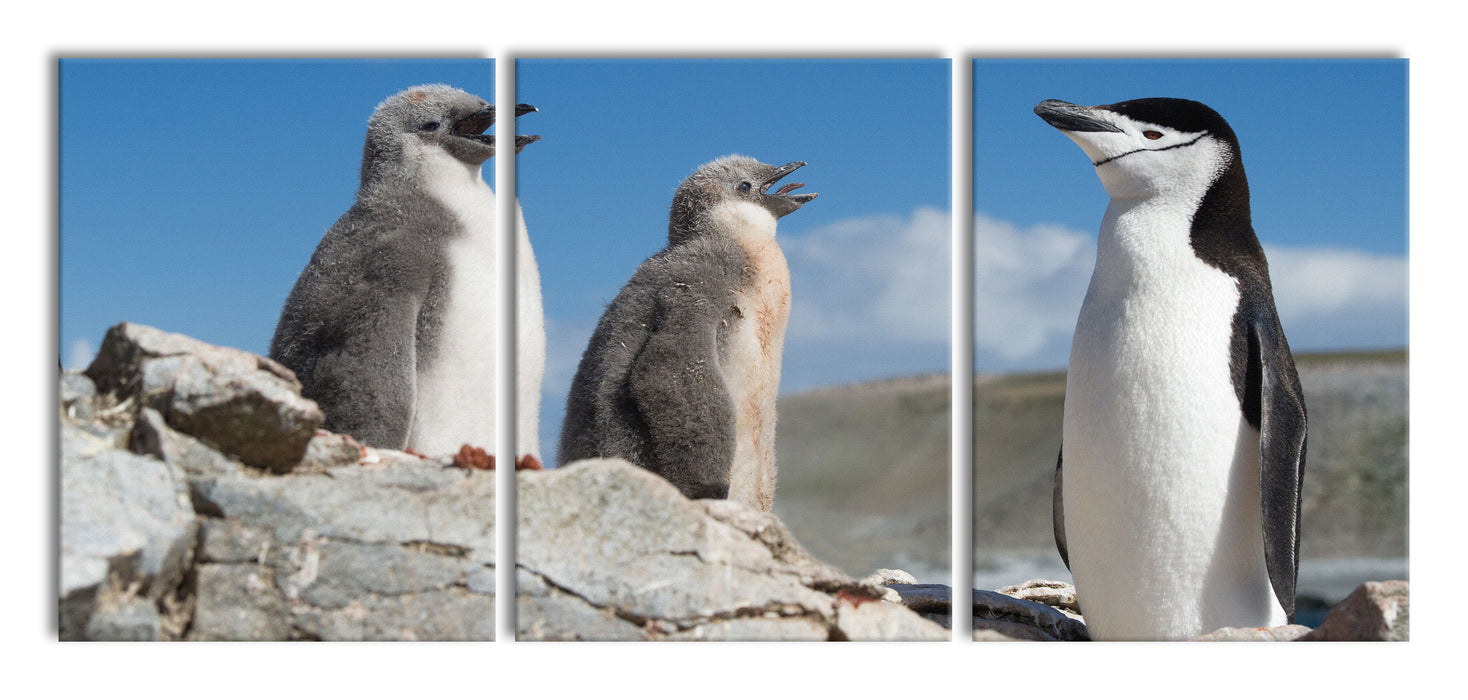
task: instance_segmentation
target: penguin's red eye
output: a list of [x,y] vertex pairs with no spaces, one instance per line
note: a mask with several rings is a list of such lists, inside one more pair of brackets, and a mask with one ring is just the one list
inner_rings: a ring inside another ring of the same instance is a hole
[[1148,130],[1143,132],[1144,137],[1150,140],[1156,140],[1161,138],[1163,134],[1160,132],[1153,130]]

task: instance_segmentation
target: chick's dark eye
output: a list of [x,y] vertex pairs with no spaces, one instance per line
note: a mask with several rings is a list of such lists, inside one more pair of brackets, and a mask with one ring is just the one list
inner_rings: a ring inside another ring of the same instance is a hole
[[428,122],[423,124],[419,127],[420,131],[429,132],[435,131],[439,128],[440,124],[437,122]]
[[1162,133],[1154,130],[1148,130],[1143,132],[1144,137],[1150,140],[1155,140],[1160,139],[1163,135]]
[[749,181],[744,181],[739,184],[738,189],[741,192],[747,192],[752,189],[752,185]]

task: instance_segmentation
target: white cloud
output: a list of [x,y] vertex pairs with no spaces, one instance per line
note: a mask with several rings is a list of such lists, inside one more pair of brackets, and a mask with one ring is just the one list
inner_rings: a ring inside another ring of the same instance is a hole
[[975,242],[975,353],[989,352],[1011,362],[1029,359],[1058,340],[1068,344],[1095,261],[1095,235],[1077,232],[1057,225],[1042,224],[1023,229],[978,213],[974,220]]
[[96,350],[89,339],[82,337],[73,340],[68,353],[66,363],[66,370],[81,370],[90,365],[96,354]]
[[[1024,228],[980,214],[975,216],[975,351],[981,365],[995,364],[1006,367],[1064,367],[1069,341],[1095,261],[1095,234],[1052,225],[1038,225]],[[1336,350],[1379,347],[1400,347],[1406,344],[1408,262],[1405,256],[1384,256],[1346,249],[1266,247],[1277,308],[1293,350]]]
[[947,212],[921,207],[907,217],[887,215],[841,221],[780,241],[791,270],[793,300],[786,340],[790,345],[847,341],[878,342],[883,338],[902,343],[948,343],[950,338],[951,262],[951,221]]
[[547,335],[547,355],[543,386],[548,391],[554,389],[563,397],[568,390],[596,324],[596,319],[575,321],[553,318],[548,316],[544,321]]
[[1375,255],[1351,250],[1266,247],[1272,286],[1280,316],[1287,329],[1293,322],[1308,323],[1310,319],[1337,315],[1354,309],[1392,307],[1405,311],[1408,301],[1408,263],[1405,257]]

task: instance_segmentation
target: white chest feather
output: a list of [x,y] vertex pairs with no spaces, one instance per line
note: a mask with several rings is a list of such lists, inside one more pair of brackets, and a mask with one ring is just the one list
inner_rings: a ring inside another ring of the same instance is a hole
[[1102,227],[1096,268],[1076,327],[1067,379],[1063,445],[1065,526],[1071,566],[1086,619],[1096,638],[1172,638],[1197,634],[1225,625],[1268,625],[1277,607],[1264,570],[1258,484],[1258,433],[1244,422],[1229,368],[1232,320],[1240,298],[1236,280],[1195,257],[1187,234],[1195,201],[1113,200]]
[[767,510],[772,507],[776,476],[775,450],[776,404],[779,387],[784,335],[790,310],[790,278],[786,260],[775,239],[775,218],[765,211],[746,204],[728,208],[727,218],[740,223],[732,229],[740,232],[738,240],[755,275],[753,280],[736,293],[736,314],[731,326],[721,362],[721,368],[735,406],[737,443],[730,481],[729,499]]
[[539,424],[541,385],[546,363],[546,333],[539,273],[525,223],[517,201],[516,208],[516,221],[517,251],[516,312],[517,355],[515,359],[516,391],[516,456],[533,455],[540,459]]
[[448,244],[446,260],[446,287],[438,314],[437,344],[429,357],[420,357],[416,388],[415,413],[408,446],[427,454],[438,455],[455,452],[464,443],[491,449],[494,443],[494,385],[496,333],[496,291],[494,238],[496,211],[493,191],[480,178],[478,168],[468,169],[456,161],[437,165],[427,179],[426,190],[450,210],[459,224],[459,232]]

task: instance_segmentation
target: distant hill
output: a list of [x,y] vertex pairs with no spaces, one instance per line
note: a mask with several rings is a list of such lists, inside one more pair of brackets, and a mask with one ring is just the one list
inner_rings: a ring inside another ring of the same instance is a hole
[[[812,554],[858,577],[882,567],[906,568],[926,582],[948,582],[950,539],[949,393],[947,376],[927,376],[824,389],[781,397],[777,442],[780,473],[774,510]],[[1297,357],[1310,421],[1301,552],[1304,560],[1405,560],[1407,556],[1407,351],[1301,355]],[[974,381],[974,558],[976,567],[997,566],[1001,577],[1065,575],[1054,549],[1050,510],[1053,470],[1060,441],[1065,374],[1061,372],[980,376]],[[1039,559],[1049,559],[1058,570],[1032,570]],[[996,559],[1022,563],[1009,568],[994,563]]]
[[859,578],[879,568],[903,568],[925,583],[950,583],[950,445],[951,441],[950,380],[945,374],[828,388],[780,397],[777,431],[778,480],[774,511],[813,555]]
[[[1405,557],[1407,540],[1407,352],[1390,352],[1301,355],[1296,359],[1306,399],[1309,427],[1304,494],[1301,558]],[[985,549],[1053,549],[1050,507],[1054,465],[1060,443],[1065,373],[1051,373],[981,377],[975,383],[975,467],[974,490],[976,559]]]

